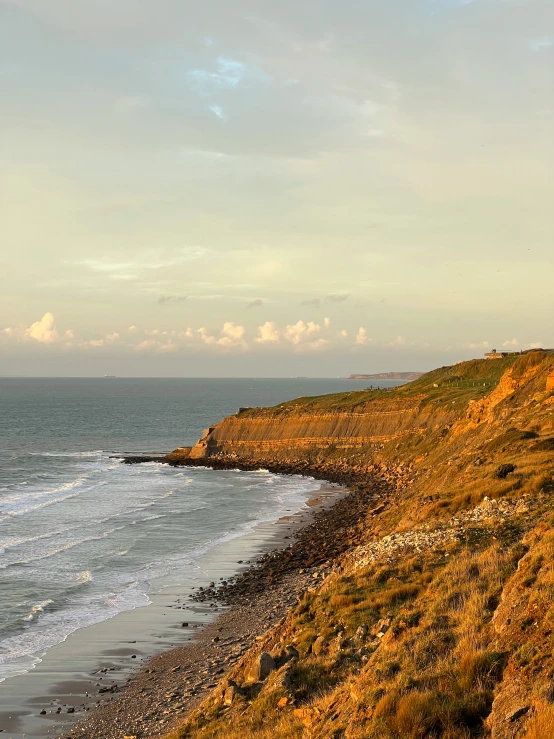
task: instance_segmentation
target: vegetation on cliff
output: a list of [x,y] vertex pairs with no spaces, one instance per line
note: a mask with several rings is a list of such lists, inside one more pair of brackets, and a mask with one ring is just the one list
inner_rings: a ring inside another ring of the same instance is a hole
[[[342,470],[387,482],[381,504],[367,511],[362,544],[342,555],[320,585],[317,578],[295,608],[232,671],[198,710],[188,717],[172,738],[317,737],[324,739],[466,739],[488,735],[495,739],[545,739],[554,736],[554,406],[554,356],[538,351],[493,362],[475,361],[440,369],[393,391],[368,391],[292,401],[271,409],[251,409],[223,421],[209,434],[203,448],[209,460],[241,460],[270,466],[287,461],[297,469]],[[251,672],[264,652],[272,662],[266,675]]]

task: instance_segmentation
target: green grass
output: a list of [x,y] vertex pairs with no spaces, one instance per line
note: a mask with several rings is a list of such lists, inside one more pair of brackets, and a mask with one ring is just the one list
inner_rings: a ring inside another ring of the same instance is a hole
[[524,359],[528,362],[532,354],[524,357],[507,357],[501,360],[473,360],[435,370],[410,383],[385,390],[371,390],[355,391],[311,397],[303,397],[269,408],[254,408],[241,412],[241,417],[299,413],[352,412],[367,410],[370,404],[394,398],[408,400],[412,398],[422,398],[440,405],[465,404],[471,399],[479,398],[491,392],[496,386],[505,371],[514,365],[517,360]]

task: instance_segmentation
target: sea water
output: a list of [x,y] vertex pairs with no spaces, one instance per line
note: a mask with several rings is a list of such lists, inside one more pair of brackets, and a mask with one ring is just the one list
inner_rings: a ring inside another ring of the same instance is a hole
[[244,535],[262,522],[272,521],[302,508],[320,484],[309,478],[276,475],[265,471],[244,472],[170,467],[155,463],[128,466],[120,463],[121,455],[134,452],[160,452],[195,443],[204,428],[245,405],[271,405],[294,397],[360,389],[368,383],[342,380],[164,379],[70,379],[0,378],[0,682],[31,669],[49,648],[65,640],[69,634],[128,610],[148,605],[153,594],[169,586],[201,579],[198,563],[203,554],[225,541]]

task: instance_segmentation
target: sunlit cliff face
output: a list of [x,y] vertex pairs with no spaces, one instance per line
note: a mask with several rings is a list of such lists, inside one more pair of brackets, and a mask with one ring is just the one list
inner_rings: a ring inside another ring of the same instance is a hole
[[385,370],[422,369],[498,349],[552,344],[552,235],[554,79],[554,7],[546,0],[393,0],[389,3],[281,2],[145,2],[141,1],[5,0],[0,3],[0,112],[2,119],[1,167],[0,346],[4,373],[49,374],[127,373],[131,374],[326,375]]

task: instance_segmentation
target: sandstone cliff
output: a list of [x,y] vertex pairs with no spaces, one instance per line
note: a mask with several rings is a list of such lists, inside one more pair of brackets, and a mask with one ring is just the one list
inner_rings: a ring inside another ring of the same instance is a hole
[[[336,561],[322,583],[310,588],[296,608],[257,645],[173,737],[190,737],[310,737],[326,739],[468,739],[487,735],[497,739],[547,739],[554,736],[554,469],[554,356],[539,351],[494,362],[476,361],[438,370],[393,391],[368,391],[292,401],[270,409],[247,409],[212,426],[192,450],[177,450],[167,458],[173,463],[245,464],[318,473],[348,471],[363,480],[381,480],[382,504],[367,511],[362,542]],[[252,681],[252,665],[264,652],[271,670]]]

